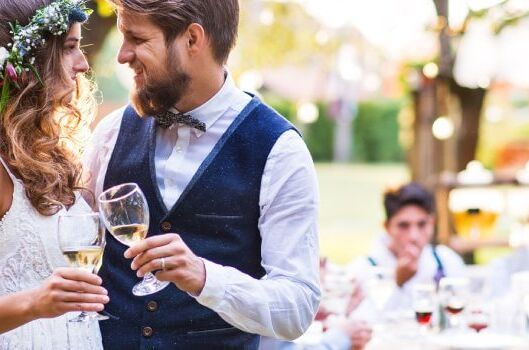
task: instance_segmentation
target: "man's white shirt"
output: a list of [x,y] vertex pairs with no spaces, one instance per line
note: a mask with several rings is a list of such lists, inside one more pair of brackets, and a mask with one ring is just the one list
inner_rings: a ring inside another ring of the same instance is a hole
[[[229,266],[222,266],[203,258],[206,269],[206,284],[197,301],[215,311],[227,322],[244,331],[277,338],[293,339],[299,336],[308,328],[318,307],[320,295],[319,284],[319,254],[317,221],[318,199],[318,187],[313,162],[304,142],[295,131],[288,131],[279,137],[268,156],[262,178],[259,203],[260,215],[258,226],[262,240],[261,251],[262,265],[267,275],[259,281]],[[156,179],[165,205],[169,209],[174,205],[200,166],[230,125],[250,101],[251,97],[237,88],[228,73],[226,80],[220,91],[204,104],[186,113],[206,123],[205,133],[181,124],[165,129],[157,128],[155,158]],[[92,190],[96,197],[101,193],[108,164],[117,140],[124,108],[112,113],[101,121],[94,132],[91,145],[84,154],[84,161],[88,188]]]

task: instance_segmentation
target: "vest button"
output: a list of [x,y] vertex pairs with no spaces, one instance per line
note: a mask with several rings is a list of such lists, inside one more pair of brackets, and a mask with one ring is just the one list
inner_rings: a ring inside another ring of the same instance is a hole
[[149,301],[147,304],[147,310],[151,312],[155,312],[158,308],[158,303],[155,301]]
[[171,223],[166,221],[165,221],[161,223],[161,227],[162,231],[166,232],[167,233],[171,231],[172,227]]
[[145,337],[151,337],[153,334],[153,329],[150,327],[143,327],[142,331],[142,335]]

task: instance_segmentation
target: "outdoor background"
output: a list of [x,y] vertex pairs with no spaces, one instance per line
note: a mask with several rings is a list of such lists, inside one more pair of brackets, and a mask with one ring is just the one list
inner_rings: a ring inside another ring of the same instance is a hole
[[[241,18],[238,44],[228,63],[228,68],[241,88],[259,95],[300,129],[316,163],[321,195],[320,224],[322,254],[341,264],[367,251],[372,237],[381,231],[383,218],[381,198],[384,189],[414,178],[432,189],[438,188],[442,175],[451,176],[464,169],[469,160],[478,159],[490,170],[510,179],[529,159],[529,1],[525,0],[281,0],[241,0]],[[120,43],[120,34],[116,31],[113,10],[102,0],[92,3],[96,11],[84,34],[84,42],[100,91],[99,118],[125,103],[132,81],[128,67],[117,65],[116,56]]]

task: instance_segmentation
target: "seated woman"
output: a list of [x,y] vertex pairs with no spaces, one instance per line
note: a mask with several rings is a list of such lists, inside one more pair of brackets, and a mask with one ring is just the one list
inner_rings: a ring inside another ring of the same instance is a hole
[[89,122],[80,110],[90,106],[91,95],[83,75],[89,68],[80,47],[81,25],[87,18],[87,10],[82,2],[71,0],[12,0],[0,2],[0,254],[0,349],[102,349],[97,322],[89,322],[71,326],[64,314],[71,311],[100,311],[109,299],[99,277],[76,269],[62,268],[66,262],[58,246],[57,229],[58,215],[67,211],[81,212],[91,210],[76,191],[80,187],[81,165],[75,150],[77,133],[88,127]]

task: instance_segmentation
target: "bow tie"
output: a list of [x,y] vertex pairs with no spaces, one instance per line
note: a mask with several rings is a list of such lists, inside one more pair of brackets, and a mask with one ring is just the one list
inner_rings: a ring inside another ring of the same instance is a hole
[[176,114],[166,110],[165,114],[159,115],[155,118],[159,126],[165,129],[169,128],[172,125],[176,123],[181,123],[190,127],[195,128],[203,132],[206,132],[206,124],[203,122],[189,115],[183,114],[185,113],[180,113]]

